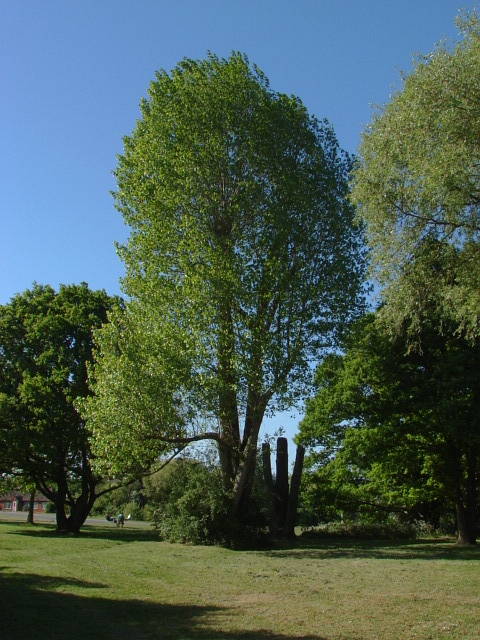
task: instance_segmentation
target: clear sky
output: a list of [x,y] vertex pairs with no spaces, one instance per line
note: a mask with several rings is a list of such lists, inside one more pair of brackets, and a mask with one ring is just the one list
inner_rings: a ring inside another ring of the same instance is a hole
[[131,132],[139,115],[138,105],[157,69],[171,70],[182,57],[205,58],[207,50],[226,58],[233,50],[242,52],[269,77],[271,89],[300,97],[311,114],[330,120],[342,147],[354,154],[363,128],[371,119],[371,105],[385,103],[399,79],[399,70],[409,71],[413,53],[428,53],[442,37],[456,38],[454,20],[460,7],[472,8],[473,1],[449,0],[0,0],[0,305],[35,282],[53,285],[87,282],[92,289],[105,288],[108,294],[120,293],[121,266],[113,244],[126,238],[128,230],[113,206],[110,191],[116,187],[111,172],[116,166],[116,154],[122,153],[122,136]]

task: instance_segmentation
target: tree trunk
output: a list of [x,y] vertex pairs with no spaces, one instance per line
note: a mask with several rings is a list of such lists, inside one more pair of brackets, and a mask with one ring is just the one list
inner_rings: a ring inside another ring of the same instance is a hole
[[471,524],[468,512],[464,505],[462,499],[456,501],[456,513],[458,533],[457,542],[459,544],[471,545],[476,543],[476,533]]
[[262,445],[262,459],[264,480],[270,500],[270,528],[273,535],[276,536],[277,534],[276,507],[275,508],[276,497],[273,480],[271,465],[271,448],[269,442],[264,442]]
[[239,463],[233,488],[232,515],[241,520],[248,510],[255,477],[257,454],[258,438],[268,399],[252,391],[249,391],[247,402],[244,433],[239,453]]
[[274,484],[272,477],[270,453],[270,446],[267,442],[262,445],[262,453],[264,477],[266,485],[271,497],[271,531],[274,536],[295,537],[294,529],[296,519],[298,500],[305,449],[298,445],[294,468],[289,489],[288,472],[288,443],[286,438],[277,438],[276,469],[276,480]]
[[82,469],[81,492],[77,499],[69,496],[68,503],[71,513],[67,516],[66,512],[68,489],[67,481],[66,477],[62,477],[58,483],[58,492],[56,496],[55,504],[57,509],[57,531],[62,532],[78,534],[90,512],[96,499],[96,495],[95,491],[96,485],[86,451],[82,451]]
[[34,508],[36,491],[34,488],[30,493],[27,520],[27,524],[34,524]]
[[66,504],[64,500],[56,502],[57,516],[57,532],[78,534],[89,514],[93,505],[94,500],[91,495],[85,495],[81,494],[79,498],[70,504],[70,513],[67,517],[66,510]]
[[233,363],[234,359],[235,344],[234,331],[231,310],[231,305],[226,301],[220,307],[220,326],[217,349],[218,363],[218,377],[220,382],[218,394],[218,400],[220,431],[219,455],[224,491],[228,493],[233,489],[235,477],[238,471],[240,442],[240,429],[238,411],[236,387],[236,377]]
[[277,523],[277,529],[285,533],[284,529],[286,520],[289,491],[288,466],[288,443],[287,439],[283,437],[278,437],[277,442],[276,467],[276,478],[274,487],[276,496],[276,511],[275,515]]
[[286,537],[293,538],[295,537],[295,525],[297,513],[298,500],[301,478],[303,469],[303,465],[305,450],[303,446],[299,445],[297,447],[295,463],[290,483],[290,488],[284,532]]
[[467,468],[466,487],[464,493],[458,486],[456,498],[456,512],[458,532],[457,543],[472,545],[476,543],[477,503],[476,470],[477,472],[476,455],[476,450],[472,449],[467,454]]
[[57,490],[54,497],[54,502],[56,510],[56,517],[57,531],[62,532],[68,532],[66,509],[67,483],[63,473],[61,474],[57,481]]
[[265,483],[269,491],[273,492],[274,488],[273,481],[271,466],[271,448],[269,442],[263,442],[262,445],[262,458],[264,477]]

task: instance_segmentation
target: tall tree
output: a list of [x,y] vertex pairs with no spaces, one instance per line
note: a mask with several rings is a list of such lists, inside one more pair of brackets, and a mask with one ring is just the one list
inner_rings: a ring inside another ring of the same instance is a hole
[[[456,22],[464,36],[453,46],[444,41],[429,55],[416,59],[413,72],[404,78],[401,88],[393,96],[390,102],[377,112],[363,134],[352,185],[352,198],[366,224],[367,239],[371,249],[374,273],[382,289],[382,297],[387,303],[381,313],[393,329],[400,329],[404,318],[417,319],[418,293],[409,288],[403,277],[403,267],[415,259],[424,240],[428,237],[458,250],[451,253],[452,265],[445,265],[442,274],[430,280],[431,290],[441,294],[441,308],[443,316],[455,320],[458,331],[475,340],[480,334],[480,175],[478,169],[480,162],[480,23],[474,11]],[[418,322],[412,322],[412,330],[419,327]]]
[[107,311],[120,302],[116,299],[108,297],[104,291],[90,291],[86,284],[60,287],[58,294],[50,287],[35,284],[32,289],[17,295],[0,308],[0,468],[3,473],[21,477],[23,481],[31,483],[56,505],[58,530],[77,532],[84,522],[97,496],[96,491],[97,478],[91,468],[91,455],[85,423],[74,407],[75,400],[89,394],[86,365],[92,356],[92,331],[107,320]]
[[318,474],[318,480],[356,508],[361,505],[388,510],[406,510],[428,518],[432,506],[456,509],[459,542],[474,543],[476,535],[480,457],[480,347],[457,337],[446,326],[441,336],[431,316],[423,315],[421,349],[409,349],[408,328],[393,341],[379,329],[372,316],[361,322],[345,343],[345,355],[331,354],[320,365],[316,374],[316,394],[307,404],[305,417],[300,426],[298,441],[309,447],[312,453],[310,461]]
[[124,154],[118,158],[116,205],[132,233],[120,252],[126,271],[123,287],[129,299],[126,315],[120,316],[98,334],[99,353],[91,381],[96,397],[86,403],[85,412],[94,428],[95,450],[110,470],[118,471],[149,464],[161,451],[210,437],[218,446],[224,489],[231,494],[233,513],[240,514],[248,501],[254,476],[259,430],[266,411],[289,406],[303,394],[310,378],[309,361],[332,342],[357,310],[362,298],[363,259],[360,228],[353,221],[353,208],[346,202],[349,157],[340,150],[331,126],[310,116],[299,99],[270,91],[266,77],[241,54],[232,54],[229,59],[183,60],[170,73],[158,72],[141,104],[141,118],[131,136],[124,138]]

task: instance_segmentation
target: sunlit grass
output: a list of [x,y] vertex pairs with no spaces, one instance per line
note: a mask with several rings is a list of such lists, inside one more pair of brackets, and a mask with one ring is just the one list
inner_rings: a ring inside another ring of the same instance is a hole
[[0,523],[0,639],[123,639],[280,640],[286,638],[322,639],[403,640],[408,638],[476,640],[480,638],[480,548],[460,548],[451,541],[386,542],[342,540],[305,540],[267,550],[247,552],[217,548],[174,545],[157,542],[149,529],[134,529],[131,523],[124,529],[88,526],[79,537],[56,535],[51,525],[27,526],[21,523]]

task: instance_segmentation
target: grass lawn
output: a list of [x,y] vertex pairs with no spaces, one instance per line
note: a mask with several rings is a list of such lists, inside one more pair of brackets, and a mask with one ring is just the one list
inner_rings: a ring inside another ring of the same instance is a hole
[[130,522],[123,530],[105,526],[87,526],[78,537],[57,535],[52,524],[38,524],[33,527],[17,522],[0,522],[0,640],[155,640],[280,640],[290,638],[309,640],[333,640],[480,639],[480,548],[462,548],[447,540],[421,540],[409,542],[336,540],[299,540],[290,545],[254,552],[234,551],[213,547],[182,546],[157,542],[149,528],[137,528]]

